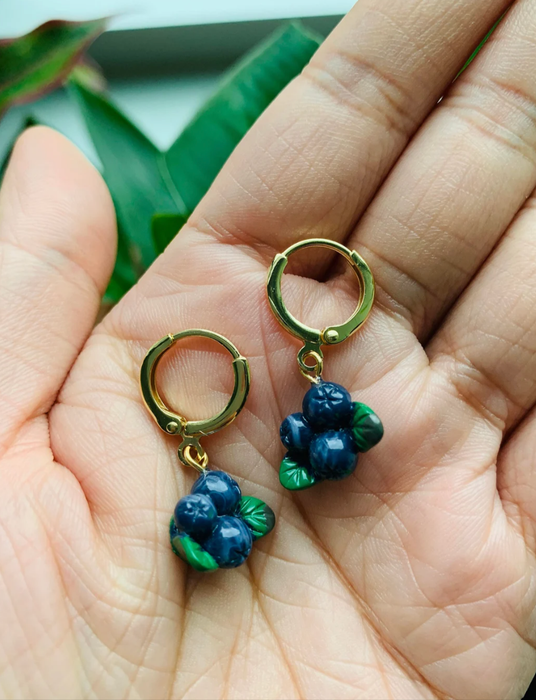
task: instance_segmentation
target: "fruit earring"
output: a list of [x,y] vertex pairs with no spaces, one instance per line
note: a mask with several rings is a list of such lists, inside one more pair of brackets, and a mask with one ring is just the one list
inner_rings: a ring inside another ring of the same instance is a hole
[[[352,401],[350,394],[342,385],[322,380],[323,360],[322,345],[335,345],[349,338],[366,320],[374,302],[374,280],[370,269],[364,259],[357,253],[336,242],[323,239],[309,239],[294,244],[284,252],[275,256],[269,271],[267,285],[268,298],[273,312],[280,323],[287,331],[304,342],[297,358],[300,372],[313,384],[303,398],[302,413],[293,413],[284,420],[280,429],[281,440],[287,451],[280,468],[280,480],[285,489],[296,490],[308,488],[323,480],[339,480],[348,476],[356,469],[359,452],[365,452],[379,442],[383,435],[383,426],[377,415],[365,404]],[[290,255],[300,249],[315,246],[328,248],[339,253],[348,261],[358,278],[360,286],[360,299],[356,310],[345,323],[317,330],[302,324],[289,313],[284,304],[281,291],[282,276]]]
[[[140,382],[143,399],[158,425],[167,434],[183,438],[178,450],[179,459],[185,465],[195,468],[200,474],[188,495],[180,499],[171,518],[169,531],[172,551],[198,571],[209,571],[221,568],[235,568],[244,562],[250,553],[253,541],[269,533],[274,528],[275,518],[273,511],[260,499],[242,495],[237,482],[225,472],[208,469],[208,456],[198,440],[203,436],[215,433],[233,421],[243,407],[248,394],[250,382],[249,364],[233,344],[221,335],[207,330],[193,329],[164,337],[149,350],[141,367]],[[232,356],[235,383],[232,395],[226,407],[212,419],[189,421],[167,408],[159,394],[156,384],[156,368],[163,354],[179,340],[192,336],[209,338],[221,344]]]

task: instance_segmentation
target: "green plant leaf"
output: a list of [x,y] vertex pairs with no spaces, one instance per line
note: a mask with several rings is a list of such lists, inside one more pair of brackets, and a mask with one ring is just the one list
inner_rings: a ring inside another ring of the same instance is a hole
[[108,87],[107,82],[98,65],[85,54],[73,68],[70,74],[69,78],[76,82],[97,93],[104,93]]
[[301,490],[306,489],[314,485],[317,481],[314,476],[305,465],[299,463],[291,458],[287,454],[281,463],[279,475],[281,484],[288,490]]
[[492,35],[498,26],[505,15],[503,14],[494,24],[484,37],[470,56],[456,77],[456,79],[464,72],[473,61],[484,46]]
[[250,528],[252,532],[254,539],[258,539],[269,533],[273,528],[275,524],[275,516],[271,508],[263,501],[254,497],[248,496],[243,496],[239,502],[238,513]]
[[175,523],[172,517],[170,524],[170,536],[171,546],[174,553],[196,570],[202,572],[212,571],[219,568],[218,564],[212,556],[202,548],[202,546],[185,533],[178,533]]
[[49,21],[24,36],[12,40],[0,42],[0,113],[12,104],[33,99],[55,87],[63,81],[85,49],[104,30],[105,20],[96,20],[84,22]]
[[192,211],[207,191],[223,165],[237,144],[264,110],[279,93],[306,65],[322,41],[322,37],[311,32],[298,23],[292,23],[277,31],[241,60],[226,76],[217,91],[200,110],[171,147],[166,155],[168,169],[188,211]]
[[355,402],[353,405],[352,428],[353,437],[359,451],[365,452],[375,446],[382,438],[384,433],[384,429],[382,423],[379,418],[372,409],[363,403]]
[[143,268],[147,268],[153,261],[155,257],[151,234],[151,221],[154,214],[159,211],[173,212],[187,217],[184,205],[170,178],[163,155],[145,135],[110,101],[75,80],[70,80],[69,85],[70,91],[78,102],[93,143],[103,166],[104,176],[115,203],[118,216],[122,223],[125,235],[139,257]]
[[120,218],[117,216],[117,250],[115,263],[111,278],[105,293],[103,301],[107,304],[114,304],[118,302],[131,287],[135,284],[141,273],[139,260],[135,261],[136,252],[131,245],[129,240],[124,231]]
[[156,255],[160,255],[174,238],[188,219],[180,214],[154,214],[151,221],[152,229],[152,240]]

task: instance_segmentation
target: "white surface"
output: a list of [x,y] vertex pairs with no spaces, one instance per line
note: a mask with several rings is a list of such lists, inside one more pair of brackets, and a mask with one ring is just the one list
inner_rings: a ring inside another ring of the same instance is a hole
[[50,0],[0,0],[0,37],[10,37],[26,33],[45,21],[52,19],[80,20],[111,16],[110,29],[118,29],[188,25],[238,21],[346,14],[355,0],[195,0],[118,0]]

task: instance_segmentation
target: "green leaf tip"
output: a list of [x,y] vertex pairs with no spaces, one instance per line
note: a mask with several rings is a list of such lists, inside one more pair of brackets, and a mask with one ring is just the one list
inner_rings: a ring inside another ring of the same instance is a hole
[[279,475],[281,484],[288,490],[303,490],[312,487],[317,481],[314,476],[305,465],[299,463],[288,456],[286,456],[281,463]]
[[355,402],[353,405],[352,428],[353,438],[358,448],[359,452],[366,452],[380,442],[384,434],[384,430],[382,422],[372,409],[363,403]]
[[174,534],[176,531],[175,523],[172,516],[170,523],[170,541],[173,552],[197,571],[202,572],[214,571],[220,567],[212,556],[201,547],[201,545],[194,540],[188,535],[184,533]]
[[273,528],[275,524],[275,516],[271,508],[263,500],[249,496],[243,496],[239,502],[238,513],[250,528],[252,532],[254,539],[258,539],[268,534]]

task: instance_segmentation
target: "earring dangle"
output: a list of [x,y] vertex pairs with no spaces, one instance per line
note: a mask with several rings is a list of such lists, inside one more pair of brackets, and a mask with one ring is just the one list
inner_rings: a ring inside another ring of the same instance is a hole
[[[300,490],[308,488],[324,480],[338,480],[349,476],[356,469],[359,452],[364,452],[376,445],[384,435],[381,421],[371,408],[362,403],[352,401],[350,394],[342,385],[322,380],[323,360],[322,345],[335,345],[344,341],[359,329],[368,317],[374,301],[374,281],[370,268],[360,255],[339,243],[325,239],[310,239],[296,243],[274,258],[268,274],[267,287],[268,298],[273,312],[280,323],[287,331],[304,342],[297,356],[300,372],[313,384],[303,398],[302,413],[293,413],[284,420],[280,429],[281,440],[287,451],[280,468],[280,482],[288,490]],[[309,247],[323,247],[336,251],[346,259],[356,274],[360,287],[360,299],[355,312],[345,323],[318,330],[307,326],[293,317],[286,308],[282,298],[281,285],[282,277],[290,255],[298,250]]]
[[[192,467],[200,473],[189,494],[178,501],[171,519],[169,531],[172,551],[196,570],[205,572],[223,568],[235,568],[244,562],[249,555],[254,541],[269,533],[275,525],[275,514],[261,499],[242,495],[238,483],[224,471],[208,469],[208,455],[199,442],[201,437],[217,432],[232,422],[244,406],[249,391],[250,381],[249,363],[231,342],[219,334],[204,329],[192,329],[164,337],[149,350],[141,366],[140,377],[141,392],[145,403],[158,425],[165,433],[183,438],[178,450],[179,460],[186,466]],[[231,355],[234,374],[234,390],[226,407],[214,417],[206,420],[189,421],[171,410],[164,404],[156,385],[156,369],[163,354],[179,340],[193,336],[212,339],[224,347]]]

